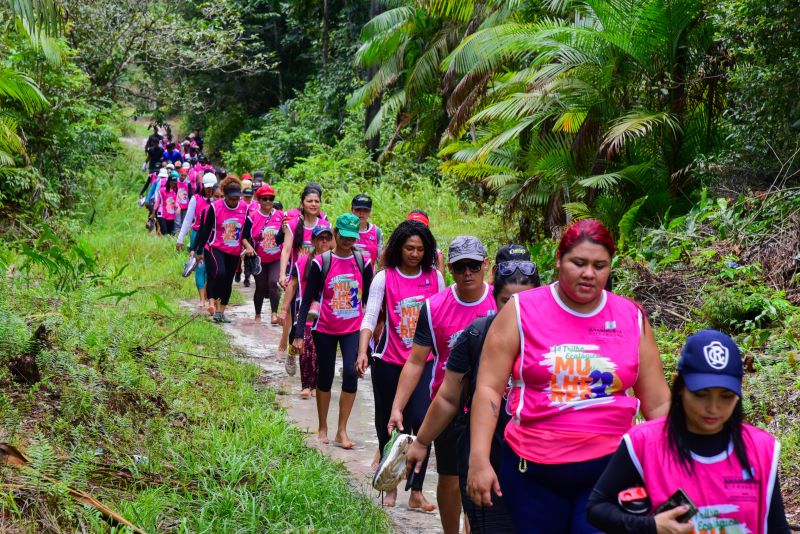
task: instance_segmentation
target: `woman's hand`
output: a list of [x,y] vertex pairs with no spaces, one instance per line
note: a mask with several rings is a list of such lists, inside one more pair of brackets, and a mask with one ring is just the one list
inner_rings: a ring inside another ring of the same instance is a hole
[[419,440],[415,439],[408,450],[406,457],[406,476],[410,478],[411,472],[420,473],[422,468],[423,463],[428,454],[428,446],[421,444]]
[[467,490],[470,497],[475,504],[480,507],[489,507],[493,506],[491,495],[492,491],[500,497],[502,494],[497,476],[490,463],[486,462],[487,463],[474,466],[470,466],[467,482]]
[[403,423],[403,415],[401,410],[397,410],[393,409],[391,413],[389,421],[387,426],[389,434],[391,435],[395,427],[402,432],[404,430]]
[[364,376],[369,366],[368,357],[366,352],[359,352],[356,363],[356,370],[360,377]]
[[245,253],[248,256],[253,256],[257,253],[249,243],[244,243],[244,247]]
[[176,250],[180,252],[184,247],[184,244],[181,242],[177,242],[176,245]]
[[658,534],[690,534],[694,532],[694,526],[691,521],[684,523],[678,523],[677,518],[685,513],[689,510],[689,506],[683,505],[661,513],[655,516],[656,529]]
[[290,275],[280,279],[278,283],[282,290],[287,288],[291,279]]
[[283,309],[278,313],[277,318],[278,323],[280,326],[284,326],[287,314],[287,312]]
[[292,342],[292,346],[300,352],[302,352],[304,347],[304,340],[301,338],[297,338]]

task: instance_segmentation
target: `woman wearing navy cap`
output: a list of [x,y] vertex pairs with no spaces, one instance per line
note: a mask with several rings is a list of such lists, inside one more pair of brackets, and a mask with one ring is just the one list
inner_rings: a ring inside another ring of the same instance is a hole
[[[743,371],[740,350],[731,338],[715,330],[704,330],[688,338],[682,352],[672,390],[671,406],[667,416],[638,425],[628,432],[595,487],[589,500],[587,513],[590,523],[602,531],[618,533],[691,533],[695,532],[788,533],[789,529],[785,515],[777,471],[780,445],[771,434],[744,423],[741,388]],[[696,509],[689,505],[671,507],[654,515],[648,513],[662,506],[677,490],[682,490]],[[645,505],[638,508],[639,514],[620,495],[634,487],[644,488],[636,492]]]

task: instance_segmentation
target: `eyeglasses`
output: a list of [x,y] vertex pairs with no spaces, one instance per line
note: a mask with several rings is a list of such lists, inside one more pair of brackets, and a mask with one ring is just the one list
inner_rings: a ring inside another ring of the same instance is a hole
[[260,202],[263,201],[274,202],[274,197],[270,197],[262,196],[257,198]]
[[501,262],[497,264],[497,274],[504,277],[511,276],[514,272],[518,270],[525,276],[532,276],[537,270],[537,266],[534,262],[518,260],[513,260],[509,261]]
[[328,233],[324,233],[313,237],[316,239],[323,241],[328,241],[332,240],[332,235]]
[[453,273],[458,275],[463,274],[468,268],[470,272],[475,273],[479,272],[483,266],[483,262],[477,261],[466,261],[464,262],[459,262],[451,264],[451,268]]

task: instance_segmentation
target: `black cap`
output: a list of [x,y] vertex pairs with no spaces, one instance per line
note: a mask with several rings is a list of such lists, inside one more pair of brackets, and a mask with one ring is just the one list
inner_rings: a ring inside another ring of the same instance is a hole
[[366,194],[361,194],[357,195],[352,199],[351,206],[352,209],[360,208],[372,210],[372,199]]
[[263,181],[264,176],[264,172],[260,170],[256,170],[257,171],[254,171],[252,177],[253,175],[254,180],[257,178],[261,178]]
[[245,188],[244,190],[243,188],[242,194],[245,196],[253,196],[253,189],[251,188]]
[[503,247],[498,250],[495,259],[496,263],[519,260],[520,261],[530,261],[530,253],[525,246],[517,244],[510,244]]

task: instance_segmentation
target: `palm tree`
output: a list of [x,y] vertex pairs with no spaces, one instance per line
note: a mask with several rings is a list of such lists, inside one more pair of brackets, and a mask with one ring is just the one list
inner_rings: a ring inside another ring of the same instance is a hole
[[[5,176],[13,173],[18,163],[29,164],[25,148],[25,137],[19,125],[20,113],[32,115],[43,110],[48,106],[48,102],[34,81],[25,74],[9,67],[1,67],[0,72],[0,101],[4,102],[0,110],[0,175]],[[52,64],[59,64],[63,54],[58,38],[61,31],[61,18],[58,6],[53,0],[6,0],[15,16],[10,22],[19,34],[24,38]]]
[[637,204],[652,212],[663,211],[691,185],[692,165],[699,151],[715,137],[714,120],[720,109],[715,48],[702,0],[589,0],[580,4],[558,6],[576,15],[570,21],[565,18],[544,19],[534,23],[508,23],[484,29],[465,39],[443,64],[461,76],[492,76],[484,105],[469,121],[474,133],[455,150],[445,147],[441,154],[459,161],[443,168],[468,178],[471,166],[482,166],[499,150],[512,162],[497,174],[481,178],[521,211],[533,209],[544,214],[544,231],[571,216],[584,216],[597,208],[616,224],[645,194],[649,198]]

